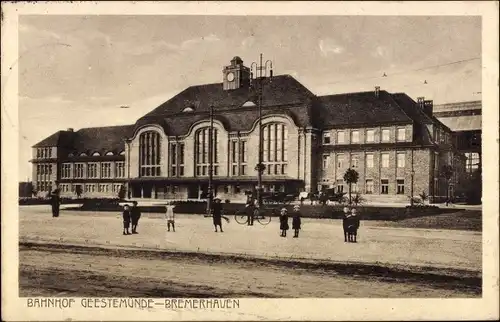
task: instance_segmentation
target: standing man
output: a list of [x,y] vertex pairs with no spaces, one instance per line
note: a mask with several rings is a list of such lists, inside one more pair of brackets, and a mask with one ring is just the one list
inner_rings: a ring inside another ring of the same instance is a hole
[[137,201],[133,201],[133,206],[131,210],[132,231],[132,234],[138,234],[137,230],[138,222],[141,216],[141,214],[140,210],[137,206]]
[[214,202],[212,210],[213,223],[215,228],[215,232],[218,232],[217,227],[218,225],[220,228],[220,232],[223,232],[222,225],[222,206],[221,201],[219,198],[215,198],[217,199],[214,199]]
[[129,235],[129,229],[131,218],[130,208],[129,205],[124,205],[124,210],[122,214],[123,222],[123,235]]
[[256,208],[252,201],[248,201],[246,205],[247,218],[247,222],[248,226],[253,226],[254,218],[254,214],[256,210]]
[[348,242],[349,236],[348,228],[350,215],[350,210],[348,207],[344,207],[343,211],[344,211],[342,223],[343,223],[344,238],[344,242]]
[[59,217],[59,212],[61,200],[59,196],[59,191],[60,190],[56,189],[51,193],[51,197],[50,201],[52,210],[52,216],[55,217]]

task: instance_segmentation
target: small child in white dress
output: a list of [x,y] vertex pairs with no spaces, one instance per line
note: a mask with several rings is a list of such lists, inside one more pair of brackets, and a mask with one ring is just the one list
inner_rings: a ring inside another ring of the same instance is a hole
[[167,223],[167,231],[170,232],[170,231],[171,225],[174,233],[175,231],[175,215],[173,210],[174,206],[171,204],[167,204],[166,206],[165,219]]

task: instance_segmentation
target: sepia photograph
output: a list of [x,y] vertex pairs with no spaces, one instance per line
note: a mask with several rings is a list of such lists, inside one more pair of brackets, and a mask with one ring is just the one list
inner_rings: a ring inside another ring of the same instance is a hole
[[[135,14],[131,11],[121,14],[18,14],[16,68],[17,114],[2,115],[2,127],[16,117],[16,136],[9,143],[17,146],[16,168],[2,167],[2,176],[8,171],[18,191],[17,211],[10,224],[19,234],[10,244],[18,244],[17,291],[26,308],[110,308],[238,310],[249,299],[483,299],[485,241],[498,252],[485,237],[483,215],[498,219],[498,213],[484,212],[484,112],[495,107],[484,104],[484,21],[481,15],[254,14],[166,13]],[[2,60],[2,91],[5,74]]]

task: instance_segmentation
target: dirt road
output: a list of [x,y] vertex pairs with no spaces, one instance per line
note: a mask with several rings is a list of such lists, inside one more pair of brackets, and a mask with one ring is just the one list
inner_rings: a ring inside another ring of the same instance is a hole
[[481,297],[481,278],[463,276],[443,278],[427,274],[418,274],[393,271],[356,268],[336,267],[314,264],[291,264],[261,260],[237,259],[229,257],[201,255],[197,256],[135,250],[123,250],[92,247],[59,246],[38,244],[20,244],[20,296],[88,296],[111,297],[277,297],[286,298],[309,297],[338,298],[383,297]]

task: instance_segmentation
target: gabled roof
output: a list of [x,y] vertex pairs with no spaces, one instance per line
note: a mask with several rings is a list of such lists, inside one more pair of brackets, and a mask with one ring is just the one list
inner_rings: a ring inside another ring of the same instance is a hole
[[260,79],[254,82],[254,86],[250,87],[246,86],[232,90],[224,90],[222,83],[199,85],[189,87],[148,113],[144,117],[173,115],[180,112],[187,107],[192,107],[197,112],[208,112],[212,104],[217,111],[232,109],[240,107],[249,100],[255,101],[256,97],[256,89],[258,82],[262,82],[263,88],[262,103],[262,107],[271,106],[300,104],[308,99],[312,99],[315,95],[290,75],[279,75],[272,78]]
[[131,135],[134,127],[133,125],[125,125],[123,126],[95,127],[89,128],[83,128],[75,132],[75,137],[73,143],[73,149],[74,153],[86,153],[88,156],[95,152],[99,152],[103,157],[106,152],[112,151],[115,155],[126,149],[125,148],[124,139]]
[[368,92],[363,92],[322,96],[318,97],[317,111],[318,115],[317,119],[319,128],[330,128],[347,125],[351,126],[371,124],[375,125],[379,124],[396,123],[412,123],[412,119],[406,114],[388,92],[380,90],[378,98],[372,90]]
[[42,147],[66,147],[71,146],[74,134],[73,132],[69,131],[58,131],[41,141],[32,146],[35,148]]
[[88,156],[98,151],[103,157],[106,152],[112,151],[116,155],[125,149],[124,139],[131,135],[134,127],[134,125],[126,125],[124,126],[94,127],[81,129],[75,132],[71,131],[59,131],[36,144],[32,147],[48,147],[53,146],[67,149],[76,156],[82,153],[86,153]]

